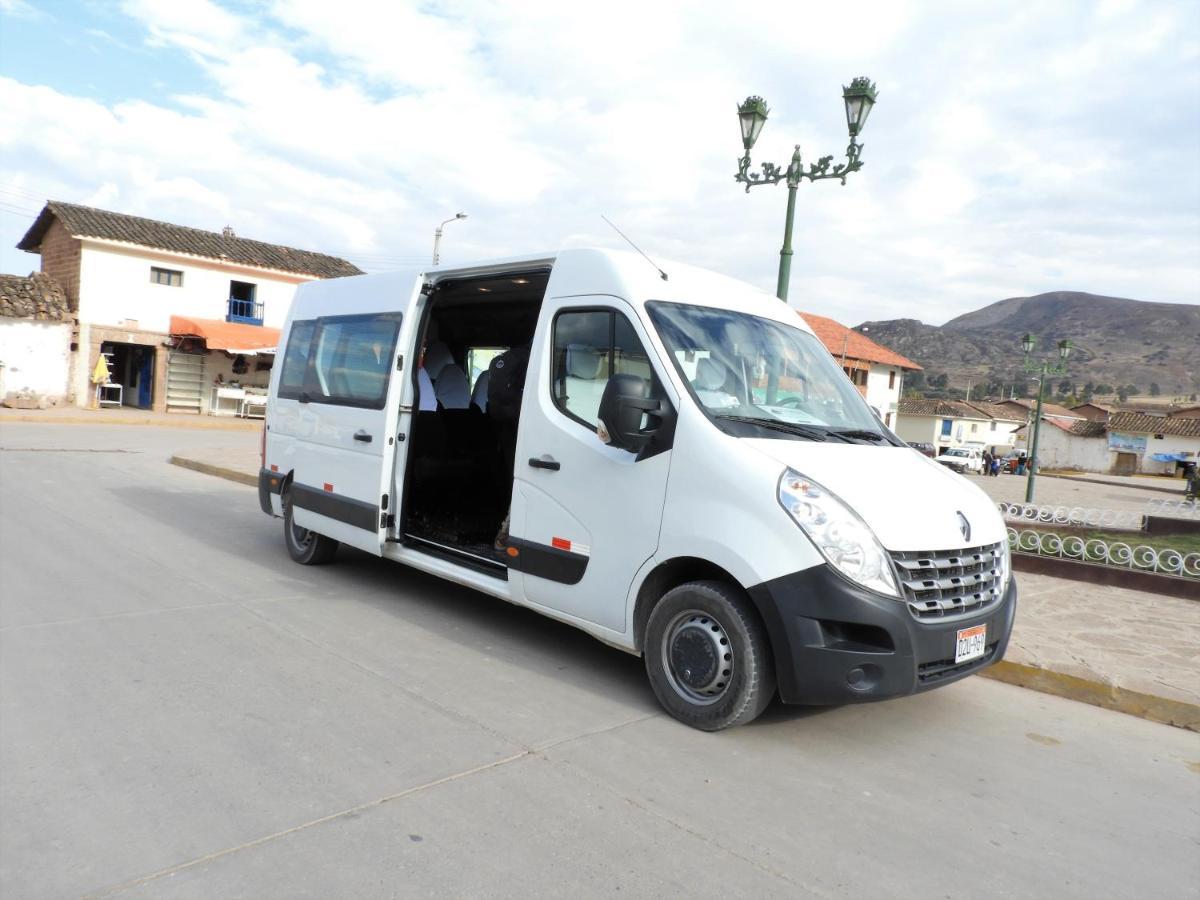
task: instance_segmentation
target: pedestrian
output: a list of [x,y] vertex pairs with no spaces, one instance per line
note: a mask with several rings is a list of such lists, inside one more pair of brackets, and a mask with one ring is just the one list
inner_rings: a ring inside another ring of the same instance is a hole
[[998,477],[1000,470],[1000,462],[998,458],[993,457],[991,464],[991,469],[990,474],[994,477]]
[[991,453],[986,449],[983,453],[983,462],[982,475],[990,475],[993,458]]

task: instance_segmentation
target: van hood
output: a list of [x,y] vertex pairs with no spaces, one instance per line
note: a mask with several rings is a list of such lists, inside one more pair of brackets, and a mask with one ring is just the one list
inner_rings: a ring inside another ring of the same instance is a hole
[[[912,449],[905,447],[821,443],[779,439],[745,438],[741,441],[782,465],[794,469],[833,492],[866,522],[886,549],[925,551],[953,549],[1006,541],[1006,527],[994,501],[970,481]],[[960,511],[970,527],[970,538],[963,538]]]

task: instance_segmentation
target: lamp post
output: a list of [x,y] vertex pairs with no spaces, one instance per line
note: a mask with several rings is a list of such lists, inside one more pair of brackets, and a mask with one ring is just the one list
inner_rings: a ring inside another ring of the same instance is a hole
[[1033,424],[1032,444],[1029,455],[1025,503],[1033,503],[1035,477],[1038,461],[1037,457],[1045,378],[1049,375],[1065,374],[1067,361],[1072,348],[1070,341],[1065,339],[1057,342],[1059,361],[1053,365],[1047,360],[1036,361],[1029,359],[1035,348],[1035,338],[1030,334],[1026,334],[1021,341],[1024,371],[1038,376],[1038,392]]
[[800,144],[796,145],[789,165],[784,170],[774,163],[761,163],[762,173],[750,173],[750,153],[768,117],[769,110],[762,97],[750,96],[738,108],[744,154],[739,163],[735,181],[745,184],[747,194],[753,186],[787,181],[788,201],[783,245],[781,249],[777,288],[777,297],[786,303],[790,273],[796,190],[803,179],[809,180],[838,179],[844,185],[847,174],[861,169],[863,163],[859,158],[862,148],[857,141],[877,97],[876,86],[866,77],[857,77],[843,91],[850,142],[846,152],[847,162],[831,166],[833,156],[822,156],[817,163],[810,163],[806,173],[801,162]]
[[439,247],[444,225],[454,221],[467,218],[467,214],[460,212],[453,217],[444,221],[437,226],[435,233],[432,259],[432,263],[435,267],[439,262]]

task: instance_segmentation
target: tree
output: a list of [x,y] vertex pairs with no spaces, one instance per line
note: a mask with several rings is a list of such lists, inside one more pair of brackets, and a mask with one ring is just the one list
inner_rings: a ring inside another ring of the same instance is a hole
[[1126,386],[1120,386],[1118,390],[1118,399],[1122,404],[1128,400],[1128,394],[1126,390]]
[[1065,395],[1073,393],[1073,385],[1071,381],[1064,379],[1058,384],[1058,393],[1061,395]]
[[1161,392],[1158,384],[1153,382],[1149,385],[1149,392],[1151,396],[1159,396]]
[[1095,393],[1101,395],[1111,395],[1117,392],[1111,384],[1103,383],[1095,386]]
[[922,391],[907,387],[906,386],[903,399],[908,400],[919,400],[924,399],[924,395]]
[[948,385],[949,381],[949,377],[947,373],[942,373],[927,379],[930,386],[941,389],[945,389]]
[[1134,384],[1129,384],[1124,386],[1124,389],[1127,396],[1132,396],[1137,395],[1140,391],[1140,387]]
[[1189,400],[1192,402],[1196,402],[1198,398],[1197,392],[1193,392],[1190,396]]

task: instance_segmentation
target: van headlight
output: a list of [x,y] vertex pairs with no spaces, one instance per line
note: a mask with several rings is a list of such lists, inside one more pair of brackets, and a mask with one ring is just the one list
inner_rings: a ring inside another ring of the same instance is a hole
[[896,598],[900,597],[890,558],[868,526],[836,496],[811,479],[789,468],[781,476],[778,489],[778,501],[831,565],[845,577],[871,590]]

